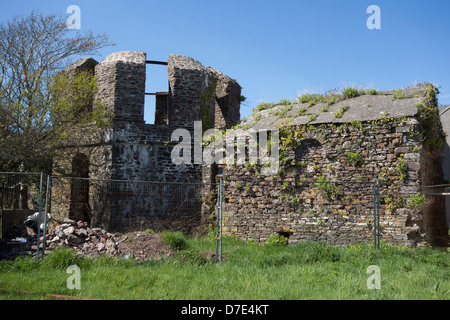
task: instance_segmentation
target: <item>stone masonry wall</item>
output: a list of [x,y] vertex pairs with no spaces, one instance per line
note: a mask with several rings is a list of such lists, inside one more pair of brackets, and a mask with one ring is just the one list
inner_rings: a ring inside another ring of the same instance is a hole
[[215,92],[215,98],[214,120],[215,128],[224,129],[230,128],[240,121],[240,108],[241,86],[234,80],[219,71],[209,67],[208,71],[214,75],[216,79]]
[[[373,184],[377,179],[390,185],[381,185],[380,219],[382,238],[391,243],[413,245],[426,241],[422,213],[408,208],[405,201],[418,191],[424,172],[421,167],[424,155],[421,145],[418,122],[414,117],[384,121],[356,122],[345,124],[331,124],[290,127],[281,133],[281,161],[278,175],[267,177],[261,175],[259,166],[226,166],[225,173],[224,233],[235,235],[242,239],[264,242],[274,233],[287,235],[290,243],[307,240],[322,241],[338,245],[356,243],[365,243],[373,241],[373,215],[374,197]],[[331,181],[340,183],[317,183],[317,181]]]
[[202,120],[206,126],[209,121],[212,128],[214,118],[214,91],[212,87],[214,80],[214,76],[198,61],[186,56],[171,54],[168,60],[169,92],[170,99],[169,106],[169,124],[176,127],[181,127],[185,128],[193,126],[193,121],[198,120]]
[[96,66],[95,73],[99,86],[99,96],[103,99],[103,103],[110,108],[114,115],[115,126],[125,125],[125,123],[134,124],[139,124],[144,122],[145,83],[146,71],[146,63],[145,65],[146,56],[145,52],[137,51],[126,51],[124,52],[118,52],[108,55],[102,62]]

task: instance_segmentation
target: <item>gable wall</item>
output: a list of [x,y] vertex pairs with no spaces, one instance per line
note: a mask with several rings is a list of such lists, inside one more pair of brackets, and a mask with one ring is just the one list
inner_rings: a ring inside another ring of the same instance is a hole
[[[290,127],[287,131],[291,133],[280,132],[280,167],[278,175],[270,177],[259,175],[260,168],[248,165],[242,166],[235,165],[226,167],[225,176],[224,233],[248,240],[264,242],[274,233],[288,234],[290,243],[306,240],[323,241],[333,244],[347,244],[373,241],[373,216],[374,200],[373,185],[375,180],[392,184],[381,186],[381,216],[380,220],[383,240],[394,243],[411,245],[425,241],[425,230],[422,213],[408,208],[405,199],[418,192],[424,169],[421,165],[424,155],[420,141],[421,137],[417,120],[413,118],[394,119],[388,119],[363,123]],[[314,183],[320,180],[333,181],[341,181],[346,183],[328,184],[328,195],[324,184]],[[310,184],[304,181],[315,181]]]

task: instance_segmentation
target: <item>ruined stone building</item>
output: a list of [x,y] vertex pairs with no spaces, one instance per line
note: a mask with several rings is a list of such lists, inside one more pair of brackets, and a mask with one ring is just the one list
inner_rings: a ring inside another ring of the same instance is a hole
[[[91,58],[83,59],[71,66],[68,70],[91,70],[95,75],[99,87],[98,96],[102,102],[113,114],[112,127],[93,136],[86,137],[80,132],[74,132],[75,141],[62,148],[59,156],[54,160],[54,175],[98,179],[103,181],[77,181],[78,185],[53,185],[54,198],[52,212],[56,216],[68,215],[73,219],[92,220],[93,224],[100,225],[105,228],[112,228],[111,222],[118,219],[127,220],[127,216],[144,219],[157,215],[168,216],[171,204],[164,203],[173,191],[164,189],[169,186],[150,186],[146,183],[125,185],[111,180],[164,183],[180,183],[181,190],[174,197],[172,206],[187,207],[191,211],[198,209],[200,197],[198,190],[188,188],[188,183],[198,183],[202,181],[202,165],[194,162],[176,165],[172,162],[171,153],[176,142],[171,141],[174,130],[181,128],[189,130],[193,139],[201,139],[201,132],[194,138],[194,121],[202,121],[203,131],[209,128],[226,128],[238,123],[240,116],[240,104],[241,88],[237,82],[214,68],[206,68],[199,62],[186,56],[171,54],[166,62],[156,62],[147,60],[146,53],[138,51],[114,52],[99,63]],[[151,82],[151,75],[146,75],[146,66],[149,62],[161,64],[168,69],[168,92],[145,93],[146,77]],[[147,124],[144,120],[144,102],[146,94],[154,94],[156,99],[154,124]],[[148,208],[148,212],[137,213],[137,208]],[[139,195],[132,198],[123,196],[133,192]],[[115,208],[116,212],[108,212],[107,206]],[[66,188],[73,188],[70,193]],[[112,198],[107,195],[117,194]]]
[[[442,158],[444,137],[437,109],[434,86],[421,85],[416,87],[380,92],[374,90],[349,94],[305,95],[295,102],[283,101],[279,104],[262,104],[239,127],[245,130],[276,128],[280,129],[280,162],[277,175],[269,177],[261,175],[261,166],[248,164],[227,166],[224,171],[227,183],[224,193],[224,233],[263,243],[274,233],[288,237],[290,243],[307,240],[327,242],[333,244],[366,243],[374,238],[374,205],[379,207],[379,222],[382,239],[391,243],[409,245],[428,243],[442,245],[448,243],[448,229],[445,218],[445,198],[441,196],[429,196],[417,206],[414,202],[426,191],[422,187],[443,183]],[[379,204],[374,202],[374,183],[379,180]]]
[[[223,217],[224,234],[264,243],[274,233],[288,237],[290,243],[306,240],[323,241],[333,244],[346,244],[372,241],[374,231],[374,212],[376,204],[380,208],[379,223],[383,239],[392,243],[410,245],[446,242],[448,228],[445,219],[445,198],[427,196],[427,201],[413,207],[410,199],[424,192],[423,186],[443,183],[442,159],[444,138],[433,86],[420,86],[382,92],[370,91],[353,94],[305,95],[299,101],[260,105],[251,116],[236,126],[244,131],[278,129],[280,134],[279,167],[277,172],[269,176],[261,174],[262,165],[247,162],[243,164],[228,163],[224,166]],[[202,139],[202,132],[209,128],[227,129],[236,125],[240,118],[241,87],[235,80],[212,68],[206,68],[199,62],[186,56],[170,55],[167,62],[148,61],[145,52],[129,51],[112,53],[99,63],[90,58],[80,60],[72,66],[72,70],[92,70],[99,85],[98,96],[114,116],[111,128],[89,136],[74,131],[75,142],[66,145],[54,162],[54,175],[92,179],[74,181],[53,179],[51,214],[86,220],[107,229],[121,228],[156,218],[162,219],[171,218],[175,208],[183,208],[177,214],[186,225],[214,211],[216,186],[208,183],[216,182],[217,165],[207,166],[194,161],[195,151],[191,154],[192,162],[179,164],[173,163],[172,152],[179,141],[173,141],[172,134],[178,129],[188,129],[193,143]],[[145,81],[152,76],[146,73],[146,63],[168,65],[168,91],[152,93],[156,97],[154,125],[144,122]],[[201,132],[196,131],[194,121],[202,121]],[[374,181],[380,181],[379,190],[374,187]],[[379,204],[373,202],[377,193]]]

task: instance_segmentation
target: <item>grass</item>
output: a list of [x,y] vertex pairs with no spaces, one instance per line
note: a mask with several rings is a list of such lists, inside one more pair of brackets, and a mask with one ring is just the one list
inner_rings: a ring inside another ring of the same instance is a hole
[[[88,259],[78,256],[73,251],[57,250],[46,257],[39,263],[30,258],[20,258],[13,261],[0,261],[0,289],[0,299],[50,299],[45,293],[104,299],[158,299],[241,300],[264,299],[270,300],[329,299],[423,299],[450,300],[450,263],[447,253],[429,248],[424,249],[399,247],[383,244],[379,250],[373,248],[371,244],[346,247],[336,247],[319,243],[302,243],[286,246],[264,245],[226,237],[223,243],[224,262],[215,265],[214,259],[206,259],[200,252],[215,250],[215,241],[210,238],[190,238],[179,234],[171,235],[167,233],[163,236],[178,250],[176,255],[159,261],[150,260],[142,262],[106,257]],[[69,276],[65,268],[74,263],[81,268],[81,289],[67,289],[66,282]],[[372,265],[379,266],[381,274],[381,290],[371,290],[367,288],[367,268]],[[35,291],[41,294],[22,294],[15,290]]]

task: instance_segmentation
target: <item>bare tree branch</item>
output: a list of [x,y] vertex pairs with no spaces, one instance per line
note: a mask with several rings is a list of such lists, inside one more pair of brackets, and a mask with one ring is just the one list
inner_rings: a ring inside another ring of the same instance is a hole
[[[66,134],[64,130],[74,118],[74,114],[83,108],[76,103],[88,103],[75,97],[71,100],[55,99],[58,91],[67,88],[58,88],[57,83],[72,88],[71,94],[81,94],[84,89],[87,96],[92,95],[96,85],[91,82],[85,82],[72,78],[77,86],[75,90],[70,83],[62,81],[56,76],[78,56],[97,54],[99,49],[111,45],[106,35],[95,35],[91,32],[80,32],[67,29],[65,18],[57,14],[45,15],[33,11],[28,17],[17,16],[0,26],[0,168],[11,170],[18,166],[30,168],[49,162],[54,148]],[[87,116],[78,118],[88,121],[93,119]]]

